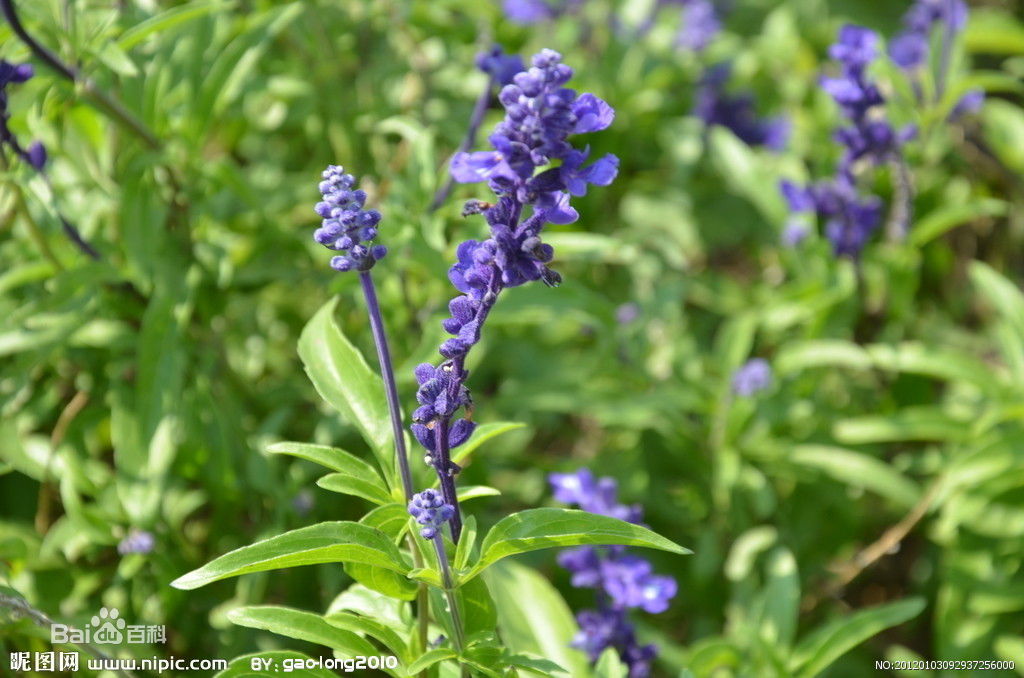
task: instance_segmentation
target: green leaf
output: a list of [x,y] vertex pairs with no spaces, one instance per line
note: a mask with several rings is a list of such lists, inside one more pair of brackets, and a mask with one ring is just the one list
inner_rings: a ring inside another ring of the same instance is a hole
[[411,622],[407,619],[408,604],[394,599],[371,589],[361,584],[353,584],[334,599],[328,608],[327,615],[342,611],[349,611],[373,619],[394,629],[400,633],[406,633]]
[[643,546],[687,555],[690,551],[643,527],[612,518],[574,509],[552,508],[538,508],[515,513],[502,519],[488,532],[481,546],[482,555],[479,563],[466,577],[471,578],[490,565],[507,556],[548,548],[583,545],[622,545]]
[[872,491],[888,499],[898,506],[909,509],[920,499],[921,491],[917,484],[907,478],[888,464],[866,454],[842,448],[818,445],[799,445],[794,448],[787,458],[791,463],[818,470],[838,481],[847,485]]
[[1003,216],[1008,212],[1009,206],[1005,201],[988,198],[982,198],[963,204],[946,205],[939,209],[934,210],[916,221],[909,235],[909,239],[912,244],[919,247],[942,235],[957,226],[982,217],[993,216]]
[[406,667],[407,674],[416,675],[437,663],[442,661],[457,658],[457,654],[451,648],[436,648],[425,653]]
[[175,580],[172,584],[175,588],[191,590],[222,579],[255,572],[314,564],[337,562],[354,562],[388,569],[404,575],[410,568],[391,539],[379,530],[356,523],[344,521],[322,523],[292,531],[234,550]]
[[342,494],[350,495],[362,498],[379,505],[391,503],[391,496],[383,486],[382,482],[378,478],[376,482],[349,472],[340,472],[326,475],[317,480],[317,485],[324,489]]
[[961,441],[970,437],[970,422],[954,419],[936,407],[910,407],[885,416],[866,416],[839,420],[834,424],[833,432],[837,440],[846,444],[862,444],[886,442],[925,441]]
[[845,653],[884,630],[901,624],[915,617],[925,609],[925,600],[921,598],[911,598],[901,601],[861,610],[830,623],[812,633],[798,644],[793,653],[789,668],[800,678],[811,678],[818,675]]
[[494,422],[479,425],[464,444],[453,450],[452,461],[459,464],[483,444],[493,438],[510,431],[524,428],[525,424],[513,422]]
[[455,570],[458,571],[466,568],[469,562],[474,550],[476,550],[477,528],[475,516],[468,515],[463,524],[460,540],[456,548],[455,556],[452,564]]
[[625,678],[628,674],[628,667],[622,662],[616,649],[612,648],[607,648],[601,655],[594,667],[594,674],[595,678]]
[[[213,678],[279,678],[287,662],[312,661],[312,658],[305,654],[289,650],[273,650],[239,656],[229,662],[228,667],[217,673]],[[302,675],[311,678],[338,678],[334,672],[325,669],[307,668],[303,667]]]
[[344,611],[338,611],[325,615],[324,619],[332,626],[359,634],[366,634],[378,640],[405,663],[407,659],[408,648],[406,643],[394,629],[371,618]]
[[483,486],[470,486],[468,485],[457,488],[457,495],[460,502],[464,502],[472,499],[491,496],[498,496],[502,493],[493,487]]
[[296,457],[319,464],[325,467],[338,472],[352,472],[361,477],[374,480],[383,487],[380,476],[374,466],[354,454],[338,448],[327,446],[295,442],[281,442],[268,446],[267,451],[273,454],[284,454]]
[[640,546],[658,549],[680,554],[689,554],[688,550],[646,528],[609,517],[578,510],[558,508],[538,508],[515,513],[502,519],[488,532],[481,545],[481,559],[463,581],[470,579],[500,559],[513,555],[547,548],[586,545],[613,545]]
[[250,606],[235,609],[228,612],[228,620],[240,626],[265,630],[281,635],[322,645],[343,652],[348,655],[368,656],[379,654],[378,649],[355,633],[331,625],[320,615],[291,608],[275,606]]
[[466,635],[470,636],[481,633],[494,633],[497,622],[497,614],[494,602],[484,581],[478,578],[463,584],[458,588],[457,597],[460,606]]
[[1024,337],[1024,295],[1015,283],[1005,277],[988,265],[980,261],[972,261],[969,270],[970,279],[977,288],[979,293],[979,297],[995,307],[1001,316],[1007,320],[1017,331],[1020,335]]
[[129,50],[152,34],[164,31],[186,22],[203,16],[218,9],[230,7],[227,3],[208,0],[200,0],[181,5],[155,15],[127,29],[121,36],[116,43],[121,50]]
[[[347,574],[357,581],[371,589],[391,597],[403,600],[413,600],[419,587],[405,576],[400,575],[391,570],[361,563],[346,563],[344,567]],[[373,509],[358,522],[381,531],[393,541],[397,542],[408,522],[409,516],[406,507],[396,503],[392,503]]]
[[797,563],[791,551],[782,546],[773,550],[769,555],[766,567],[767,582],[764,592],[764,603],[762,623],[760,624],[762,635],[776,646],[789,647],[793,641],[798,621],[801,590]]
[[322,307],[305,327],[299,339],[298,352],[308,374],[318,393],[350,422],[359,429],[377,457],[381,468],[390,473],[394,466],[391,451],[392,438],[382,382],[378,375],[372,371],[361,354],[342,333],[332,318],[337,299]]
[[554,675],[567,674],[566,670],[556,663],[550,660],[526,654],[514,654],[504,656],[504,664],[541,676],[550,676]]
[[572,613],[558,592],[549,581],[534,570],[507,561],[490,568],[485,574],[484,579],[495,603],[498,616],[498,627],[502,638],[512,652],[529,654],[547,658],[561,666],[573,677],[585,677],[591,675],[584,653],[569,646],[577,630],[576,623]]

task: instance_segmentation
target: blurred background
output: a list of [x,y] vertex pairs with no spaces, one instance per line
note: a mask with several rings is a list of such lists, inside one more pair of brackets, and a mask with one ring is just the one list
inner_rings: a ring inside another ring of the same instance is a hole
[[[642,637],[662,648],[655,673],[667,676],[873,675],[876,659],[1008,659],[1024,670],[1024,235],[1024,25],[1020,0],[972,1],[969,21],[954,43],[944,95],[922,101],[909,78],[884,57],[873,66],[892,124],[918,128],[902,151],[912,179],[912,217],[907,238],[874,237],[857,263],[837,256],[813,219],[803,240],[785,237],[794,223],[778,183],[828,177],[842,150],[832,138],[843,117],[818,80],[836,69],[827,52],[842,24],[854,21],[893,39],[911,2],[864,0],[734,0],[714,6],[720,26],[695,38],[687,1],[550,0],[547,14],[527,21],[497,0],[363,0],[348,2],[39,0],[14,3],[27,31],[80,73],[75,83],[35,57],[7,23],[0,25],[0,58],[36,67],[33,79],[5,86],[6,125],[25,147],[34,140],[46,147],[45,175],[8,151],[0,168],[0,578],[4,592],[65,623],[84,624],[103,604],[140,623],[167,625],[167,644],[138,647],[139,656],[230,657],[287,641],[228,623],[226,610],[258,601],[322,611],[348,580],[339,567],[323,566],[251,575],[194,592],[174,591],[168,582],[220,554],[268,535],[326,519],[357,519],[366,507],[315,487],[314,465],[264,453],[271,442],[300,439],[364,451],[359,435],[319,400],[295,353],[298,334],[318,308],[337,294],[341,327],[370,356],[373,350],[356,277],[334,274],[312,236],[320,170],[334,162],[356,174],[384,216],[380,235],[391,251],[375,272],[407,413],[414,405],[413,365],[435,358],[451,288],[445,274],[457,242],[486,233],[482,218],[459,216],[465,199],[489,197],[484,185],[458,186],[437,212],[428,209],[488,80],[474,58],[495,43],[524,57],[549,46],[577,70],[573,85],[613,104],[616,124],[589,141],[622,159],[617,182],[573,201],[582,216],[574,225],[549,227],[561,287],[525,286],[505,294],[470,365],[478,420],[522,423],[478,449],[463,482],[495,486],[503,495],[476,500],[473,511],[485,526],[511,511],[551,503],[546,475],[585,467],[618,480],[621,500],[642,505],[649,526],[695,551],[689,558],[647,554],[681,586],[669,612],[640,620]],[[0,609],[0,651],[49,650],[48,634],[24,618]],[[550,552],[524,559],[551,579],[574,610],[589,605],[593,593],[572,588]],[[906,203],[897,166],[882,165],[868,187],[886,206]],[[768,361],[767,387],[737,393],[733,374],[752,357]],[[973,90],[985,92],[985,102],[954,116],[956,102]],[[61,218],[78,230],[87,248],[69,239]],[[476,148],[501,114],[490,110]]]

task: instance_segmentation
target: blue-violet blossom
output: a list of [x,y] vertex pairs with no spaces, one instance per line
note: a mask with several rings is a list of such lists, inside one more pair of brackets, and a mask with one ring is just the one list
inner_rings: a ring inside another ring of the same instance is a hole
[[467,439],[475,426],[466,416],[448,424],[460,409],[468,411],[472,403],[464,383],[468,376],[463,363],[468,352],[479,341],[486,318],[504,289],[539,280],[555,287],[562,278],[548,267],[554,256],[553,247],[542,242],[541,235],[546,223],[569,224],[579,217],[569,198],[585,194],[589,185],[608,186],[617,175],[618,159],[609,153],[589,163],[589,147],[578,149],[569,142],[569,136],[603,130],[610,125],[615,115],[610,105],[591,93],[580,94],[564,86],[574,74],[557,52],[545,49],[532,58],[532,67],[515,75],[498,95],[506,114],[489,139],[494,150],[456,153],[451,162],[451,176],[460,183],[486,182],[498,199],[493,204],[475,200],[468,202],[464,214],[483,214],[490,228],[490,237],[481,241],[470,239],[458,246],[456,263],[449,269],[449,279],[461,294],[449,303],[450,316],[442,323],[451,336],[438,349],[445,360],[437,367],[423,363],[416,370],[419,407],[414,414],[413,434],[428,452],[426,460],[438,472],[445,501],[454,506],[453,533],[457,539],[461,524],[452,476],[459,468],[450,460],[449,450]]
[[901,146],[916,135],[916,129],[911,124],[898,131],[881,115],[880,107],[885,100],[879,89],[867,76],[866,69],[878,56],[878,35],[868,29],[852,25],[841,27],[838,41],[829,50],[830,56],[841,64],[841,75],[822,79],[822,87],[836,102],[850,124],[837,130],[835,138],[843,147],[835,178],[804,187],[785,180],[781,184],[781,190],[793,214],[814,213],[826,223],[825,234],[831,243],[836,256],[858,257],[872,234],[881,224],[882,202],[875,196],[861,196],[858,191],[855,170],[863,159],[872,167],[891,161],[901,162]]
[[696,92],[693,113],[704,121],[707,126],[720,125],[730,130],[742,141],[751,146],[763,146],[771,150],[780,151],[784,149],[788,141],[790,132],[790,121],[784,117],[762,118],[756,114],[753,97],[749,94],[730,94],[725,87],[731,73],[731,66],[726,62],[711,67],[705,73]]
[[[607,647],[615,648],[629,669],[629,678],[643,678],[649,674],[651,662],[657,654],[654,645],[640,646],[628,616],[629,609],[639,608],[650,613],[664,612],[677,592],[677,584],[674,578],[654,574],[650,562],[629,552],[622,546],[595,547],[585,546],[561,551],[558,562],[572,574],[571,582],[574,587],[597,589],[597,609],[583,611],[577,615],[580,630],[571,645],[586,652],[593,663]],[[591,512],[640,524],[642,513],[638,506],[621,505],[617,501],[617,485],[610,477],[597,478],[586,468],[573,473],[556,473],[549,476],[555,499]]]
[[10,148],[12,152],[22,160],[38,171],[42,171],[46,163],[47,155],[45,147],[39,142],[33,142],[26,148],[22,147],[8,125],[9,118],[7,86],[14,84],[20,84],[26,82],[34,76],[34,68],[30,63],[16,64],[0,59],[0,152],[5,145]]

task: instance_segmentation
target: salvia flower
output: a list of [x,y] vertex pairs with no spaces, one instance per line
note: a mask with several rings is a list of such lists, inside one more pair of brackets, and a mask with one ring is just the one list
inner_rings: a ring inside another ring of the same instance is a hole
[[155,545],[155,538],[150,532],[133,528],[119,543],[117,549],[121,555],[138,554],[146,554],[151,552]]
[[721,31],[721,21],[718,8],[711,0],[680,0],[683,7],[680,20],[680,27],[676,36],[675,42],[678,47],[697,52],[703,51]]
[[[608,648],[614,648],[627,666],[630,678],[643,678],[650,673],[650,665],[657,652],[653,645],[641,646],[636,639],[633,625],[628,616],[629,610],[638,608],[650,613],[664,612],[677,592],[677,584],[674,578],[655,574],[649,561],[629,552],[622,546],[595,547],[583,546],[562,551],[558,557],[559,564],[571,573],[571,582],[574,587],[595,589],[597,593],[597,609],[583,611],[576,616],[580,629],[571,645],[584,651],[593,663]],[[597,478],[586,468],[573,473],[556,473],[549,476],[555,499],[593,513],[611,516],[634,523],[643,520],[640,507],[618,504],[616,482],[609,477]]]
[[330,263],[331,267],[340,272],[353,270],[362,271],[370,270],[376,262],[386,256],[387,248],[375,242],[378,232],[377,227],[382,215],[376,210],[363,210],[367,195],[364,191],[355,188],[356,180],[351,174],[346,174],[341,166],[329,165],[323,173],[319,188],[323,199],[316,204],[314,210],[323,220],[320,227],[314,233],[314,240],[329,249],[344,253],[333,257]]
[[929,40],[931,31],[938,23],[954,33],[959,32],[965,26],[968,12],[966,3],[961,0],[916,0],[903,17],[904,30],[891,41],[888,54],[897,65],[908,71],[920,68],[927,63],[929,55]]
[[702,78],[696,93],[693,114],[702,119],[707,126],[719,125],[730,130],[742,141],[751,146],[763,146],[771,150],[780,151],[784,149],[788,141],[790,132],[790,121],[784,117],[762,118],[757,114],[751,94],[730,94],[725,87],[731,73],[731,67],[727,62],[710,67]]
[[39,142],[33,142],[27,149],[21,146],[17,138],[8,126],[9,115],[7,86],[26,82],[34,76],[34,67],[29,63],[17,64],[0,59],[0,151],[5,146],[9,147],[13,153],[36,170],[41,171],[46,164],[47,156],[45,147]]
[[430,488],[413,496],[408,505],[408,511],[419,525],[423,526],[420,531],[420,535],[425,539],[433,539],[437,534],[438,529],[452,518],[454,514],[454,507],[444,502],[442,495],[437,491]]
[[[837,77],[822,78],[821,86],[836,102],[849,124],[836,131],[835,139],[844,148],[834,178],[803,187],[784,180],[780,187],[792,214],[813,214],[825,221],[825,234],[831,243],[835,255],[856,259],[881,223],[882,203],[876,196],[861,196],[857,186],[857,173],[864,167],[869,169],[885,163],[902,163],[902,146],[916,135],[916,128],[910,124],[898,131],[883,117],[882,108],[885,100],[880,90],[868,77],[867,68],[877,58],[879,41],[877,34],[863,27],[848,25],[841,27],[837,41],[829,50],[830,56],[840,63],[841,71]],[[906,205],[904,220],[909,219],[910,205]]]
[[737,369],[733,375],[731,384],[733,393],[742,397],[749,397],[768,388],[771,384],[772,378],[772,371],[768,362],[761,358],[753,358]]
[[512,22],[523,25],[529,25],[551,21],[563,15],[574,11],[582,4],[582,0],[503,0],[502,7],[506,17]]
[[561,283],[561,277],[547,266],[553,259],[555,250],[541,239],[546,224],[569,224],[579,218],[570,198],[586,194],[589,187],[610,185],[618,172],[618,159],[610,154],[591,160],[589,147],[579,148],[570,143],[571,136],[604,130],[613,122],[614,109],[592,93],[579,94],[565,86],[574,74],[556,51],[543,50],[532,58],[531,67],[518,73],[500,90],[499,99],[506,113],[489,138],[492,150],[456,153],[451,162],[451,176],[459,183],[486,182],[497,198],[495,202],[469,201],[464,210],[465,215],[483,214],[489,227],[489,238],[468,240],[459,245],[448,277],[460,294],[449,303],[450,316],[442,324],[450,336],[438,349],[444,360],[440,366],[420,365],[417,369],[419,407],[414,414],[412,432],[427,451],[426,461],[437,470],[445,500],[456,508],[452,531],[457,539],[461,524],[451,476],[459,471],[448,455],[451,448],[467,440],[474,427],[468,416],[456,416],[461,411],[468,413],[473,405],[464,384],[469,375],[464,366],[466,355],[478,343],[487,318],[503,290],[539,280],[552,287]]

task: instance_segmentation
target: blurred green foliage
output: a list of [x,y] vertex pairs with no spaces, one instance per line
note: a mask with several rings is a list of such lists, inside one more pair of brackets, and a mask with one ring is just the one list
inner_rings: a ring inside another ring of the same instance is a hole
[[[497,487],[503,495],[475,500],[477,519],[488,526],[512,510],[546,504],[545,473],[584,465],[620,481],[622,498],[643,504],[650,527],[695,550],[686,560],[656,554],[656,568],[680,578],[680,593],[669,613],[645,619],[642,636],[660,644],[659,676],[871,675],[876,658],[1009,659],[1024,667],[1024,301],[1021,291],[1024,188],[1024,30],[1018,0],[978,2],[956,57],[947,100],[933,107],[916,106],[897,72],[879,67],[894,122],[919,124],[922,135],[907,148],[916,193],[910,238],[869,245],[860,274],[815,235],[797,251],[777,245],[787,217],[777,181],[821,176],[832,165],[838,112],[816,84],[838,25],[850,19],[893,36],[905,4],[854,0],[737,0],[725,34],[700,56],[672,48],[672,26],[658,24],[644,41],[616,35],[607,19],[611,7],[627,25],[645,3],[593,0],[578,17],[526,29],[505,22],[497,3],[448,0],[110,2],[18,2],[25,27],[129,110],[157,142],[152,145],[97,104],[94,96],[37,63],[37,77],[11,93],[12,129],[49,147],[54,193],[25,166],[11,166],[0,177],[0,581],[52,617],[80,625],[105,604],[132,620],[169,626],[166,646],[139,648],[140,655],[221,656],[297,645],[228,623],[228,610],[257,601],[323,611],[349,580],[337,566],[258,574],[215,584],[202,597],[171,589],[169,581],[232,548],[315,521],[358,517],[366,506],[315,487],[315,465],[264,452],[276,440],[308,440],[364,452],[358,433],[320,402],[294,349],[302,326],[335,294],[339,325],[367,356],[373,354],[355,278],[333,274],[311,236],[318,172],[335,161],[358,173],[385,217],[381,236],[392,250],[376,275],[407,411],[414,391],[411,366],[434,356],[450,289],[444,273],[456,242],[483,232],[480,220],[459,218],[461,199],[482,195],[462,187],[437,214],[426,210],[485,80],[472,61],[493,39],[524,55],[551,46],[577,69],[577,88],[597,93],[617,108],[616,124],[594,142],[623,160],[616,184],[579,200],[580,222],[551,229],[563,286],[518,288],[503,299],[471,367],[479,420],[526,423],[479,449],[462,482]],[[795,131],[788,152],[774,156],[689,116],[695,85],[706,65],[726,59],[734,62],[733,86],[754,91],[761,111],[790,115]],[[749,400],[730,395],[731,372],[753,355],[769,358],[776,374],[771,390]],[[0,650],[50,649],[44,633],[17,615],[0,615]],[[518,582],[560,624],[573,622],[544,578],[507,566],[499,578]],[[523,558],[551,579],[574,610],[590,602],[545,553]],[[945,118],[956,97],[975,86],[989,93],[980,115],[952,124]],[[103,255],[92,263],[62,237],[54,202]],[[115,546],[132,528],[154,532],[153,553],[120,557]],[[23,62],[30,53],[1,25],[0,57]],[[545,638],[530,638],[528,624],[517,642],[543,654]],[[619,324],[616,310],[634,303],[638,318]],[[888,201],[890,176],[883,171],[875,188]]]

